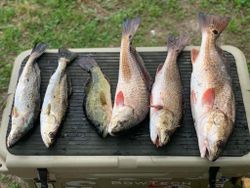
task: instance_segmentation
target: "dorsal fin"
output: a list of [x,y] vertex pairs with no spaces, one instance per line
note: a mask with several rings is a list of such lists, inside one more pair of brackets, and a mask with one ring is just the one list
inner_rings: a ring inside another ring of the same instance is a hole
[[146,69],[144,65],[143,59],[142,58],[139,54],[134,47],[131,46],[130,48],[131,54],[133,54],[139,69],[139,70],[141,73],[145,82],[145,85],[146,83],[148,89],[150,90],[151,86],[151,77],[147,70]]
[[199,53],[199,50],[194,48],[194,49],[191,50],[191,60],[192,64],[194,64],[197,57]]

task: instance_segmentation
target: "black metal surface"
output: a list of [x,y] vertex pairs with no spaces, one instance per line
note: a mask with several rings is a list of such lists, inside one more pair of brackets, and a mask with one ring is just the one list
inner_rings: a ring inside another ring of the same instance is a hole
[[[52,147],[48,149],[43,144],[40,134],[39,119],[34,129],[14,146],[8,150],[9,152],[16,155],[83,155],[98,155],[149,155],[153,156],[157,155],[180,156],[199,156],[199,152],[196,134],[194,128],[191,114],[189,97],[191,69],[190,52],[183,52],[178,59],[179,66],[183,83],[183,95],[185,103],[185,113],[181,126],[172,137],[171,142],[166,146],[158,149],[150,142],[148,123],[148,119],[126,134],[119,137],[108,137],[104,139],[99,137],[92,125],[89,124],[84,115],[82,105],[84,88],[84,84],[89,76],[86,72],[82,70],[75,61],[68,68],[68,74],[71,78],[73,88],[73,92],[69,102],[69,107],[65,119],[57,136],[56,141]],[[250,149],[250,138],[245,111],[234,58],[231,54],[224,52],[230,65],[230,72],[233,82],[233,87],[236,98],[236,121],[235,128],[231,136],[223,154],[225,156],[242,156],[248,153]],[[114,94],[118,75],[119,53],[92,53],[96,60],[99,64],[105,74],[110,78],[112,86],[112,93]],[[42,81],[41,84],[41,95],[43,99],[48,82],[51,75],[57,67],[57,54],[53,53],[45,53],[38,61],[41,72]],[[144,60],[146,66],[152,76],[154,76],[157,66],[165,60],[167,52],[142,52],[141,55]],[[78,55],[82,56],[90,53],[81,53]]]

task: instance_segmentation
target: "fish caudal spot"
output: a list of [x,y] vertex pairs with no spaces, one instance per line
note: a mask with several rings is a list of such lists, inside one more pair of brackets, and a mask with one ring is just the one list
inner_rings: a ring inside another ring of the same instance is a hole
[[218,31],[216,30],[211,31],[216,35],[218,34]]

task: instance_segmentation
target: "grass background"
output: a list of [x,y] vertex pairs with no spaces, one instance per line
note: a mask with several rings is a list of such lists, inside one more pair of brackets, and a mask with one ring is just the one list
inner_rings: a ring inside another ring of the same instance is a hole
[[[86,0],[2,0],[0,2],[0,119],[7,95],[7,89],[11,71],[15,57],[22,51],[32,48],[33,44],[38,41],[43,41],[48,43],[50,48],[69,47],[69,48],[116,47],[120,46],[121,30],[121,25],[125,18],[140,15],[142,19],[141,25],[134,39],[134,46],[164,46],[166,43],[166,38],[169,33],[180,33],[187,32],[190,36],[192,40],[191,45],[200,45],[201,35],[197,23],[197,12],[202,11],[209,13],[230,16],[231,22],[220,38],[220,43],[235,46],[242,50],[246,56],[248,64],[250,63],[250,0],[223,0],[219,1],[213,0],[208,1],[202,0],[183,0],[181,1],[169,0]],[[10,187],[19,187],[14,184]]]

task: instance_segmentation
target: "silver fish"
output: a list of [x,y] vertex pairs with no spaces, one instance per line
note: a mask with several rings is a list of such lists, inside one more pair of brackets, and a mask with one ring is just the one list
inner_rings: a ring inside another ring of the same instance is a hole
[[42,139],[44,143],[47,148],[54,142],[57,132],[62,122],[64,116],[67,109],[68,103],[68,99],[70,95],[71,91],[70,83],[67,78],[66,69],[67,65],[71,62],[76,58],[76,54],[65,49],[59,49],[59,56],[58,66],[56,70],[50,79],[45,95],[42,107],[40,118],[40,126]]
[[10,147],[12,146],[22,137],[34,126],[34,122],[37,118],[39,113],[40,105],[40,70],[35,60],[42,55],[46,49],[48,45],[40,43],[34,47],[28,60],[24,67],[19,79],[15,93],[14,104],[12,111],[12,121],[11,130],[8,136],[7,141],[7,146]]

